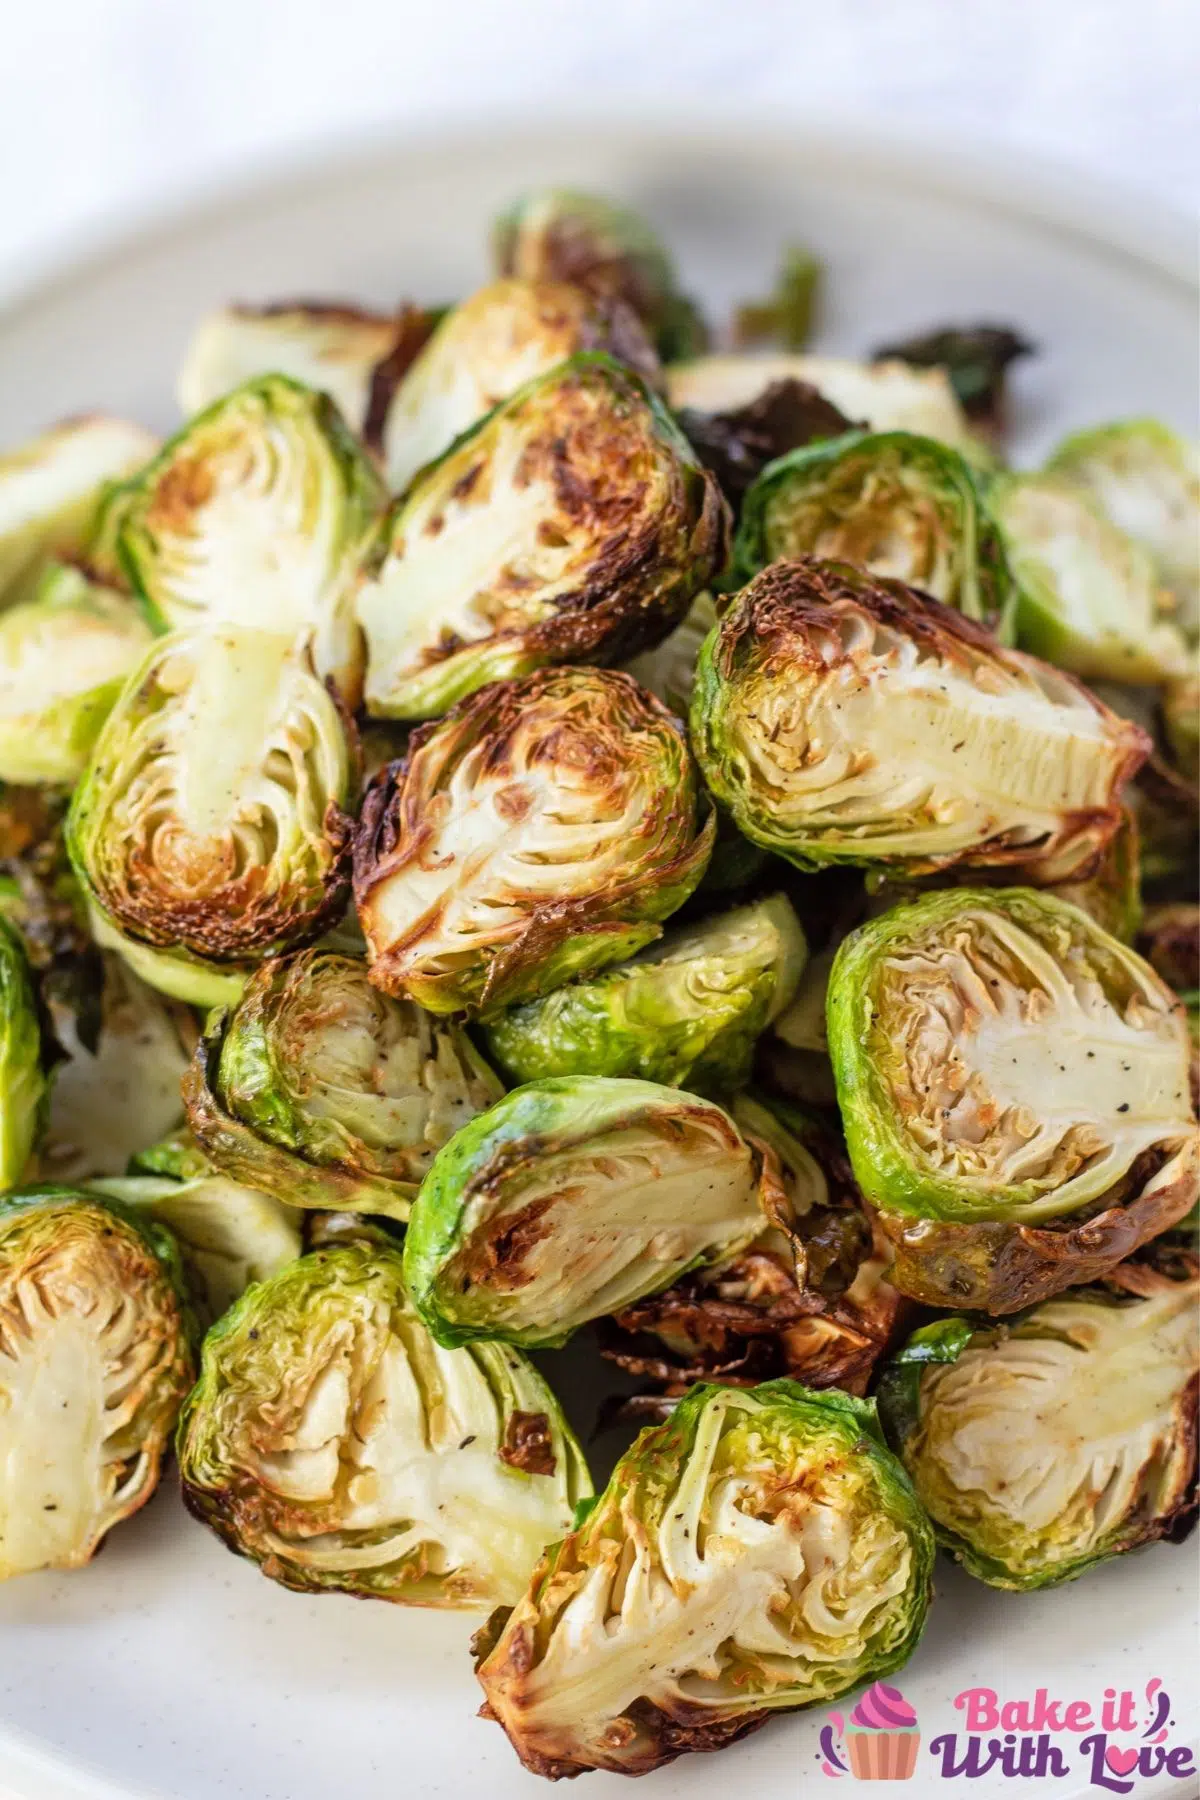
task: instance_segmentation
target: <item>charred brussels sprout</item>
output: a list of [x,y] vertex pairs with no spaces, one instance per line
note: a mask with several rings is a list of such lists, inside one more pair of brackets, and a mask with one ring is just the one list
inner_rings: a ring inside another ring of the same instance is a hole
[[1191,633],[1200,628],[1200,450],[1156,419],[1140,419],[1092,428],[1070,436],[1049,459],[1048,469],[1079,484],[1094,496],[1106,516],[1151,554],[1160,578],[1175,597],[1181,622]]
[[1141,1244],[1176,1222],[1196,1200],[1200,1147],[1188,1091],[1189,1038],[1177,999],[1143,960],[1066,902],[1030,890],[942,891],[869,923],[845,940],[831,974],[828,1004],[829,1037],[843,1122],[857,1180],[895,1246],[894,1283],[928,1304],[1006,1313],[1103,1274]]
[[886,1423],[939,1538],[971,1574],[997,1588],[1033,1589],[1077,1578],[1105,1559],[1171,1533],[1196,1500],[1195,1400],[1200,1369],[1200,1283],[1193,1258],[1182,1279],[1129,1263],[1115,1272],[1113,1285],[1082,1288],[1046,1301],[1003,1328],[986,1328],[961,1318],[940,1321],[917,1332],[886,1372],[879,1398]]
[[844,435],[854,425],[811,384],[790,377],[772,381],[755,397],[743,405],[707,412],[684,407],[676,416],[704,465],[712,471],[730,502],[738,508],[750,487],[769,463],[807,444]]
[[128,598],[90,581],[78,568],[56,563],[46,570],[32,597],[0,615],[0,781],[71,785],[81,776],[93,744],[128,675],[144,655],[153,635]]
[[745,498],[735,552],[735,569],[742,582],[776,559],[809,555],[851,563],[874,574],[912,584],[968,618],[987,624],[1008,639],[1015,596],[1001,540],[985,509],[978,480],[960,454],[933,439],[906,432],[852,433],[794,451],[768,466]]
[[1093,500],[1065,477],[1048,474],[1015,474],[997,477],[989,489],[989,503],[1002,532],[1019,592],[1017,623],[1021,645],[1082,676],[1134,683],[1157,683],[1186,667],[1187,647],[1177,627],[1163,613],[1169,598],[1158,586],[1150,555],[1104,516]]
[[44,1129],[48,1101],[47,1052],[43,1040],[36,993],[29,963],[17,933],[0,919],[0,1190],[12,1188],[22,1177]]
[[[200,1004],[223,997],[206,983],[207,968],[217,964],[217,976],[318,936],[343,908],[348,886],[349,822],[342,811],[357,794],[356,749],[337,701],[314,673],[305,653],[274,634],[229,627],[176,633],[157,641],[105,724],[68,816],[68,841],[76,871],[98,911],[133,943],[166,953],[181,979],[174,987],[152,957],[137,968],[154,985]],[[189,958],[196,980],[188,987]]]
[[1150,744],[1138,727],[1118,718],[1068,677],[1035,659],[1002,649],[979,627],[898,583],[876,581],[849,566],[806,560],[775,563],[738,595],[702,648],[692,703],[692,740],[708,785],[748,839],[808,870],[836,863],[885,864],[914,875],[956,865],[1044,864],[1042,878],[1064,879],[1089,863],[1120,824],[1118,789],[1143,761]]
[[968,419],[991,440],[1001,437],[1005,423],[1007,371],[1013,362],[1036,353],[1035,346],[1011,327],[984,325],[962,327],[948,326],[880,347],[873,353],[881,361],[899,361],[921,369],[937,368],[945,371]]
[[354,592],[368,536],[374,529],[385,498],[380,480],[329,398],[281,375],[270,374],[248,382],[187,423],[140,474],[111,495],[100,534],[115,537],[119,561],[152,623],[159,629],[248,628],[289,636],[311,632],[313,660],[320,675],[333,677],[352,704],[357,700],[363,667],[360,633],[353,616]]
[[466,1008],[488,1012],[539,995],[626,957],[661,935],[658,922],[677,909],[694,889],[710,857],[714,827],[679,723],[627,674],[567,667],[488,687],[464,700],[442,721],[414,732],[406,760],[388,769],[367,794],[355,846],[355,895],[376,985],[441,1014]]
[[336,1591],[418,1605],[468,1608],[515,1601],[545,1544],[568,1528],[575,1505],[592,1492],[586,1466],[549,1387],[521,1354],[500,1343],[447,1351],[431,1340],[408,1302],[397,1252],[366,1239],[320,1249],[250,1290],[206,1338],[201,1375],[180,1422],[178,1451],[185,1501],[229,1546],[289,1588],[318,1593]]
[[901,1466],[883,1446],[872,1403],[779,1380],[747,1391],[701,1386],[689,1393],[667,1423],[644,1432],[620,1462],[599,1501],[566,1540],[547,1551],[518,1606],[480,1634],[478,1674],[490,1708],[528,1769],[553,1778],[599,1769],[631,1775],[649,1772],[689,1750],[715,1750],[762,1724],[770,1713],[827,1701],[903,1665],[921,1634],[931,1593],[932,1533]]
[[0,1201],[0,1579],[45,1568],[74,1569],[87,1563],[111,1528],[137,1511],[152,1496],[176,1416],[193,1377],[177,1252],[170,1234],[151,1222],[135,1222],[122,1208],[70,1189],[31,1189]]
[[382,449],[388,482],[394,491],[404,491],[422,466],[443,455],[461,433],[528,382],[582,351],[606,351],[647,379],[657,380],[658,358],[636,314],[622,300],[596,295],[561,281],[513,278],[496,280],[457,306],[443,319],[396,389],[382,426]]
[[494,1018],[484,1028],[484,1041],[493,1060],[514,1083],[551,1076],[586,1075],[628,1076],[720,1095],[746,1084],[757,1037],[791,1001],[807,955],[803,931],[786,896],[779,894],[673,932],[633,960]]
[[458,1024],[433,1018],[409,1002],[394,1001],[369,983],[365,961],[321,950],[264,963],[231,1013],[213,1016],[183,1087],[191,1128],[206,1154],[227,1175],[293,1205],[404,1216],[437,1150],[469,1119],[501,1097],[504,1090]]
[[532,1348],[561,1346],[579,1326],[667,1286],[686,1270],[735,1254],[763,1230],[757,1157],[724,1110],[701,1099],[647,1082],[582,1076],[535,1082],[517,1090],[462,1129],[438,1155],[414,1204],[405,1241],[405,1274],[414,1302],[439,1341],[450,1345],[492,1338]]
[[367,706],[373,714],[410,720],[436,716],[489,680],[524,674],[549,663],[619,661],[663,637],[680,621],[691,598],[724,564],[726,549],[725,504],[664,408],[636,377],[604,355],[579,356],[520,389],[415,480],[383,530],[386,553],[377,577],[364,588],[357,607],[367,640]]
[[130,474],[154,454],[158,441],[135,424],[94,414],[67,421],[20,448],[0,455],[0,604],[25,598],[49,558],[79,556],[86,548],[106,485]]

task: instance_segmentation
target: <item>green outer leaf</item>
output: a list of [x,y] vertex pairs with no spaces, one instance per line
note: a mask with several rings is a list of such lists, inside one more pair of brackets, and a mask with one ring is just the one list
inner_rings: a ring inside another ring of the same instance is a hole
[[952,1317],[939,1320],[918,1329],[884,1367],[877,1390],[878,1409],[888,1441],[897,1454],[903,1457],[905,1444],[918,1423],[920,1383],[927,1367],[954,1363],[970,1343],[978,1327],[965,1317]]
[[0,917],[0,1188],[10,1188],[19,1182],[45,1127],[49,1103],[46,1050],[43,1041],[34,980],[22,941],[16,930]]
[[[161,993],[187,1004],[203,1008],[236,1003],[252,971],[247,965],[205,962],[182,948],[163,949],[144,944],[122,932],[89,894],[87,906],[90,929],[96,944],[120,955],[137,976]],[[86,878],[80,873],[80,879],[86,890]],[[78,874],[80,865],[72,859]]]

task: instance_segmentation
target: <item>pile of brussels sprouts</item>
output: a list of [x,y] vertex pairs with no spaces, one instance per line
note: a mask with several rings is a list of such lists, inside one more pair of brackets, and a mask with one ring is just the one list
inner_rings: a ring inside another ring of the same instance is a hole
[[[1002,1589],[1057,1583],[1186,1524],[1196,1485],[1198,1139],[1195,1112],[1200,474],[1195,449],[1146,419],[1076,433],[1036,472],[1003,466],[1004,369],[1028,345],[1000,327],[941,330],[858,364],[803,353],[815,269],[791,252],[775,296],[738,313],[740,335],[774,348],[707,353],[707,328],[647,224],[608,202],[552,189],[521,201],[494,230],[494,279],[457,305],[380,314],[297,303],[216,312],[194,334],[179,383],[187,420],[168,442],[99,415],[70,420],[0,462],[0,1575],[77,1567],[152,1494],[173,1441],[187,1508],[284,1586],[494,1613],[474,1642],[487,1711],[536,1773],[643,1772],[889,1674],[912,1653],[930,1600],[935,1544]],[[618,1423],[648,1421],[597,1495],[547,1357],[578,1333],[607,1363]]]

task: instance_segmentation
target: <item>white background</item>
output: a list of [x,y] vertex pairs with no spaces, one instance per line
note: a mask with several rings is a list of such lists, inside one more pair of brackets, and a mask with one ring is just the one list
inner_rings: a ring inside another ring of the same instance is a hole
[[0,283],[25,280],[40,267],[101,240],[107,230],[221,184],[263,174],[297,154],[393,131],[627,106],[644,117],[660,108],[787,115],[833,112],[949,132],[965,141],[1011,144],[1105,176],[1180,207],[1192,207],[1200,178],[1200,8],[1191,0],[261,0],[0,0]]

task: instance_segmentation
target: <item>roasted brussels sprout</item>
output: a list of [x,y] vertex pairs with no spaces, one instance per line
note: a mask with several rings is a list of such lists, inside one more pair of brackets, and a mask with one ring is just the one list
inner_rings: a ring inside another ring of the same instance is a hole
[[165,951],[185,973],[187,957],[198,961],[195,986],[170,986],[154,965],[135,965],[151,984],[202,1004],[220,998],[205,985],[206,965],[252,964],[264,956],[315,938],[346,903],[350,847],[347,808],[357,793],[357,745],[335,698],[314,673],[306,653],[273,634],[229,626],[175,633],[157,641],[111,713],[72,802],[67,840],[74,866],[94,905],[127,937],[154,951]]
[[94,1034],[86,1029],[88,1021],[50,994],[48,1008],[56,1037],[66,1057],[55,1069],[46,1136],[37,1161],[41,1175],[56,1182],[80,1183],[121,1170],[140,1149],[179,1127],[183,1116],[180,1086],[196,1037],[195,1021],[186,1007],[172,1003],[143,983],[117,954],[103,953],[96,973],[98,1017]]
[[827,1025],[841,1111],[855,1176],[896,1250],[892,1279],[901,1290],[929,1304],[1006,1313],[1103,1274],[1184,1215],[1197,1197],[1200,1144],[1188,1092],[1189,1045],[1181,1007],[1149,965],[1072,906],[1045,893],[1011,889],[937,892],[866,924],[842,944],[830,978]]
[[709,786],[747,838],[808,870],[835,863],[882,864],[914,874],[952,866],[1039,864],[1043,879],[1065,879],[1090,863],[1120,824],[1118,789],[1148,754],[1149,742],[1137,726],[1119,719],[1068,677],[1030,657],[1002,649],[979,627],[898,583],[874,580],[847,565],[808,559],[773,564],[738,595],[702,648],[692,700],[692,742]]
[[1007,371],[1014,361],[1036,353],[1034,345],[1010,327],[978,325],[966,327],[945,327],[879,347],[873,354],[882,362],[898,360],[919,369],[943,368],[969,421],[991,441],[1001,437],[1005,423]]
[[620,1462],[599,1501],[563,1542],[548,1549],[516,1609],[495,1618],[477,1640],[478,1673],[489,1707],[529,1770],[555,1779],[594,1769],[642,1775],[690,1750],[716,1750],[764,1722],[769,1713],[827,1701],[902,1665],[920,1637],[930,1597],[934,1537],[899,1463],[883,1447],[873,1404],[833,1391],[817,1395],[788,1380],[745,1390],[700,1386],[683,1400],[667,1423],[644,1432]]
[[183,1086],[191,1130],[207,1155],[226,1175],[296,1206],[406,1216],[412,1199],[437,1150],[468,1120],[503,1096],[503,1088],[457,1023],[433,1018],[409,1002],[395,1001],[370,985],[365,961],[318,949],[262,964],[232,1012],[212,1016]]
[[1093,867],[1078,881],[1058,883],[1051,890],[1057,897],[1079,907],[1104,929],[1124,943],[1132,943],[1138,932],[1142,915],[1140,838],[1135,814],[1129,806],[1122,804],[1120,825]]
[[602,197],[564,188],[546,188],[523,196],[496,221],[491,239],[497,275],[533,282],[566,282],[602,299],[623,301],[641,320],[665,357],[684,354],[704,339],[703,325],[693,304],[679,292],[672,259],[662,242],[641,214]]
[[1200,628],[1200,450],[1159,421],[1145,418],[1096,427],[1070,436],[1049,459],[1048,469],[1079,484],[1093,494],[1106,516],[1152,555],[1160,578],[1175,596],[1181,623],[1192,633]]
[[492,1018],[482,1032],[491,1059],[515,1084],[550,1076],[585,1075],[626,1076],[722,1095],[746,1083],[757,1037],[790,1002],[807,956],[803,931],[786,896],[778,894],[671,932],[633,960]]
[[463,431],[528,382],[581,351],[606,351],[652,382],[658,378],[658,358],[636,314],[621,300],[596,295],[574,285],[552,280],[532,281],[515,278],[497,280],[458,305],[443,319],[398,386],[382,426],[382,450],[388,482],[394,491],[402,492],[422,467],[442,455]]
[[704,465],[715,475],[724,494],[736,507],[766,466],[780,456],[818,440],[836,438],[855,428],[853,424],[810,383],[787,378],[771,382],[745,405],[707,412],[683,407],[676,417]]
[[661,935],[658,922],[678,908],[696,886],[711,854],[714,827],[679,723],[627,674],[567,667],[491,685],[461,702],[444,720],[414,732],[406,760],[386,770],[366,795],[355,846],[355,895],[376,985],[441,1014],[465,1008],[487,1012],[533,997],[627,957]]
[[1000,527],[1019,591],[1017,625],[1021,645],[1082,676],[1131,683],[1157,683],[1186,668],[1187,649],[1179,630],[1164,613],[1165,592],[1159,589],[1149,554],[1106,518],[1089,495],[1063,476],[1021,473],[996,477],[989,489],[989,504]]
[[428,337],[435,319],[421,308],[404,305],[394,314],[371,313],[352,306],[308,301],[288,301],[255,307],[234,304],[202,318],[189,343],[177,383],[178,400],[185,416],[200,412],[243,383],[276,372],[329,395],[351,429],[362,436],[366,431],[378,387],[386,381],[388,394]]
[[969,618],[990,625],[1005,642],[1010,636],[1015,595],[1001,540],[986,511],[977,478],[960,454],[933,439],[906,432],[852,433],[797,450],[769,465],[745,497],[735,549],[735,574],[743,583],[775,559],[811,555],[848,562],[877,575],[907,582]]
[[450,1345],[493,1338],[530,1348],[560,1346],[582,1325],[668,1286],[686,1270],[716,1262],[746,1247],[764,1229],[759,1166],[754,1153],[725,1111],[705,1100],[648,1082],[582,1076],[534,1082],[513,1092],[460,1131],[438,1154],[413,1207],[405,1242],[405,1276],[415,1304],[438,1341]]
[[115,541],[118,560],[152,623],[159,629],[248,628],[289,636],[310,633],[314,664],[321,677],[332,676],[351,705],[358,701],[362,671],[361,633],[353,615],[355,591],[367,543],[384,505],[383,484],[328,397],[282,375],[267,374],[243,385],[188,422],[137,476],[111,493],[98,533]]
[[205,1339],[201,1376],[181,1418],[178,1450],[185,1502],[230,1547],[287,1587],[317,1593],[336,1591],[425,1606],[476,1607],[516,1599],[545,1544],[568,1528],[575,1505],[592,1492],[586,1466],[549,1387],[528,1361],[504,1344],[445,1351],[430,1339],[407,1301],[398,1252],[365,1238],[317,1250],[250,1290]]
[[24,1174],[44,1128],[48,1104],[47,1047],[44,1043],[33,976],[18,933],[0,918],[0,1190],[14,1188]]
[[127,597],[92,582],[76,567],[54,563],[46,569],[32,597],[0,614],[0,781],[71,785],[81,776],[93,744],[131,669],[143,658],[153,634]]
[[1009,1325],[987,1328],[962,1318],[943,1320],[919,1330],[885,1373],[879,1399],[886,1424],[939,1537],[971,1574],[997,1588],[1032,1589],[1074,1579],[1107,1558],[1171,1533],[1196,1502],[1195,1405],[1200,1366],[1200,1280],[1194,1258],[1182,1280],[1130,1263],[1113,1272],[1112,1284],[1078,1289],[1038,1305]]
[[734,1121],[765,1158],[766,1210],[774,1219],[747,1249],[716,1266],[688,1273],[666,1290],[635,1303],[601,1325],[601,1353],[632,1375],[648,1377],[675,1395],[696,1379],[745,1384],[785,1375],[816,1389],[834,1386],[861,1394],[893,1331],[903,1301],[885,1275],[890,1258],[882,1238],[878,1245],[835,1128],[815,1115],[760,1095],[739,1094],[732,1107]]
[[177,1412],[194,1376],[176,1250],[170,1233],[99,1198],[67,1189],[44,1188],[10,1195],[0,1202],[0,1579],[45,1568],[74,1569],[88,1562],[111,1528],[138,1510],[154,1492]]
[[85,550],[106,484],[128,475],[152,457],[158,441],[138,426],[99,414],[65,421],[24,446],[0,456],[0,603],[9,604],[26,597],[48,559],[77,557]]
[[520,675],[550,663],[619,661],[663,637],[681,620],[692,597],[725,563],[728,527],[723,500],[666,411],[638,378],[603,354],[575,358],[519,389],[415,480],[384,526],[386,553],[377,577],[363,588],[357,608],[367,639],[366,702],[370,713],[403,719],[432,718],[491,679]]
[[211,1170],[179,1180],[169,1175],[133,1174],[122,1177],[104,1177],[88,1183],[90,1190],[121,1203],[135,1219],[150,1219],[168,1228],[176,1242],[194,1311],[205,1328],[223,1315],[252,1283],[265,1280],[298,1258],[302,1252],[301,1215],[269,1195],[237,1183]]

